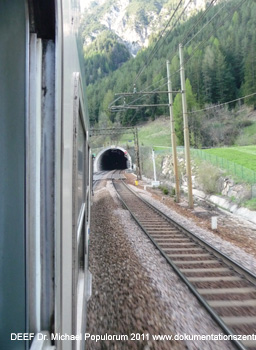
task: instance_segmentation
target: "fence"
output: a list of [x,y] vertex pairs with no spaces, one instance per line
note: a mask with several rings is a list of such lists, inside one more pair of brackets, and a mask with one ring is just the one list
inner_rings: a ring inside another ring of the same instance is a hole
[[215,165],[223,169],[226,169],[229,174],[232,174],[248,183],[252,184],[256,183],[256,172],[253,171],[245,167],[233,162],[221,157],[211,154],[199,149],[191,149],[191,155],[192,155],[203,160],[208,161],[214,165]]
[[[156,146],[152,146],[152,147],[154,150],[156,154],[164,154],[169,155],[167,154],[172,154],[172,147]],[[177,146],[177,153],[184,153],[184,146]]]

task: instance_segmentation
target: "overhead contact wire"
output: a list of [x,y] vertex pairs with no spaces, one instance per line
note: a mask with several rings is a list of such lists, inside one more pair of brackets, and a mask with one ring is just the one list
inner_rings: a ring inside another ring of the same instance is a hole
[[[130,107],[128,106],[132,107],[132,103],[133,104],[138,101],[143,97],[145,96],[141,96],[132,101],[126,104],[127,107]],[[157,89],[150,91],[152,92],[156,92],[157,94],[157,90],[161,89],[162,87],[167,85],[167,79],[165,78],[161,79],[160,81],[164,79],[166,80],[166,82],[160,86],[156,88]],[[145,89],[144,91],[140,91],[142,92],[146,92]],[[136,93],[135,94],[136,96]]]
[[[207,38],[203,42],[199,43],[196,47],[192,52],[189,58],[184,62],[184,66],[188,63],[195,53],[202,45],[206,43],[215,31],[217,29],[214,29]],[[222,21],[220,26],[222,26],[225,22],[229,15],[232,15],[242,4],[246,0],[243,0],[239,2],[237,6],[233,7],[232,11],[229,12],[225,17],[223,21]]]
[[[181,41],[182,45],[187,45],[188,43],[188,42],[184,44],[185,40],[185,39],[196,27],[199,23],[206,15],[212,7],[218,0],[212,0],[212,1],[208,6],[206,9],[201,15],[198,20],[193,27],[186,32],[184,34],[184,39]],[[177,47],[174,54],[171,56],[170,60],[171,62],[173,58],[178,55],[178,47]],[[198,31],[189,41],[189,42],[193,40],[197,35],[200,32]],[[210,22],[213,18],[204,26],[206,27]],[[174,74],[180,71],[180,68],[179,70],[173,73]]]
[[194,111],[188,112],[188,114],[193,114],[198,113],[204,111],[210,110],[211,109],[215,109],[223,106],[226,105],[243,100],[245,99],[256,95],[256,92],[253,93],[245,96],[244,96],[240,98],[219,104],[213,106],[198,110]]
[[227,3],[225,2],[223,6],[224,7],[221,7],[217,13],[201,28],[191,39],[184,44],[184,46],[188,45],[203,29],[209,25],[212,21],[219,13],[221,11],[226,7]]
[[[183,0],[180,0],[180,1],[176,8],[174,12],[163,31],[161,34],[161,36],[157,41],[154,47],[149,55],[146,63],[139,72],[136,77],[134,83],[136,83],[136,82],[144,70],[149,64],[155,55],[155,54],[159,49],[161,46],[160,44],[160,46],[156,48],[156,47],[162,38],[166,39],[163,36],[163,34],[172,20],[176,14]],[[188,4],[186,6],[182,12],[181,16],[182,15],[184,11],[192,0],[189,0]],[[173,30],[174,24],[171,29],[169,31]],[[179,18],[181,17],[180,15]],[[176,24],[177,20],[175,23]],[[168,37],[168,34],[167,35]]]

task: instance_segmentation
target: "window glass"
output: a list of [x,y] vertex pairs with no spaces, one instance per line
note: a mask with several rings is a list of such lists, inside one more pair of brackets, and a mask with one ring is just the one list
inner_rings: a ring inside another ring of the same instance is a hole
[[85,201],[84,196],[84,188],[85,184],[84,177],[84,170],[85,150],[85,135],[80,116],[79,118],[78,127],[78,134],[77,155],[77,204],[78,212],[77,210],[78,219],[82,205]]

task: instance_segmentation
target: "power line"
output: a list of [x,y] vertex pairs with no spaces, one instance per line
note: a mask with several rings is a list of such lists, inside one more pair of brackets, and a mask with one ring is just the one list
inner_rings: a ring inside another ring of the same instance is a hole
[[[212,7],[215,2],[219,0],[212,0],[210,4],[208,5],[206,9],[201,15],[193,27],[187,30],[183,35],[184,39],[180,42],[183,44],[188,35],[191,33],[201,20],[207,13]],[[172,51],[174,51],[173,54],[169,60],[170,62],[172,61],[174,57],[178,55],[177,50],[178,52],[178,47],[175,48],[177,49]],[[171,76],[172,76],[178,72],[180,71],[178,69],[177,71],[171,74]],[[159,71],[165,64],[165,61],[160,67]]]
[[[200,47],[201,46],[206,43],[215,31],[217,29],[214,29],[214,30],[210,32],[210,34],[205,40],[198,44],[194,50],[192,52],[189,58],[184,62],[184,66],[188,63],[195,53]],[[234,13],[241,5],[245,0],[241,0],[238,4],[238,5],[232,8],[232,11],[228,12],[228,13],[225,17],[221,23],[219,27],[221,27],[225,22],[228,16]]]
[[[198,20],[193,27],[186,32],[184,34],[184,38],[181,43],[183,44],[185,40],[185,39],[193,30],[212,7],[217,0],[212,0],[211,2],[206,9],[199,18]],[[212,21],[223,9],[227,4],[227,2],[225,2],[224,6],[222,6],[218,12],[193,36],[190,40],[185,43],[185,45],[188,45],[201,31],[209,25]],[[199,43],[197,47],[195,48],[190,56],[184,63],[184,65],[192,58],[193,54],[197,51],[199,47],[209,40],[209,37],[214,33],[215,29],[210,33],[210,34],[203,42]],[[178,55],[178,48],[176,48],[175,52],[171,57],[169,60],[170,62],[172,61],[174,57]],[[171,74],[171,76],[175,75],[175,74],[180,72],[180,67],[179,69]],[[236,10],[241,4],[244,0],[242,0],[234,10]],[[159,70],[163,67],[164,64],[162,64]],[[225,21],[227,16],[229,15],[228,13],[224,20]],[[220,25],[223,25],[223,21],[222,24]]]
[[161,31],[160,37],[155,44],[152,50],[149,55],[146,63],[139,72],[135,78],[134,84],[136,82],[141,74],[148,64],[148,62],[151,56],[154,52],[159,41],[162,39],[163,35],[170,23],[176,13],[176,12],[181,4],[183,0],[180,0],[180,1],[173,14],[166,25],[162,32]]
[[[150,63],[155,55],[155,54],[160,48],[163,44],[166,38],[173,29],[184,13],[188,6],[192,1],[193,0],[189,0],[187,4],[184,8],[180,15],[169,31],[169,32],[165,37],[161,36],[157,41],[151,53],[150,53],[146,63],[144,65],[140,71],[137,75],[134,83],[136,83],[136,82],[144,70]],[[170,20],[172,20],[174,17],[182,1],[183,0],[181,0],[177,7],[176,8]],[[163,37],[163,41],[156,49],[157,44],[158,44]]]
[[162,38],[164,33],[168,27],[171,21],[174,17],[183,0],[180,0],[179,4],[178,4],[176,9],[173,14],[170,18],[162,32],[161,31],[160,37],[155,44],[153,48],[151,53],[149,55],[150,58],[151,54],[153,54],[154,51],[158,43]]
[[167,103],[165,104],[149,104],[133,105],[123,105],[111,107],[114,109],[112,110],[117,110],[120,109],[118,110],[122,109],[120,110],[129,109],[134,109],[146,107],[150,107],[165,106],[169,106],[169,104]]
[[[160,86],[156,88],[157,89],[150,91],[153,92],[154,92],[159,89],[167,85],[167,78],[161,78],[159,81],[146,87],[142,90],[141,89],[140,93],[147,92],[146,90],[152,87],[156,84],[160,83],[161,81],[165,80],[165,83],[164,83]],[[132,101],[132,103],[137,101],[139,100],[144,96],[140,96],[142,97],[139,97],[136,99]],[[134,96],[136,96],[136,93],[134,93]]]
[[201,15],[198,20],[191,29],[187,31],[184,35],[184,38],[182,42],[181,42],[184,46],[185,37],[189,36],[191,33],[201,20],[207,13],[212,7],[213,5],[217,0],[212,0],[210,4],[208,5],[206,9]]
[[121,98],[121,96],[118,97],[114,100],[108,105],[108,109],[110,109],[111,106]]
[[190,4],[193,0],[189,0],[185,7],[184,8],[180,15],[175,22],[172,27],[169,31],[167,35],[163,38],[163,43],[160,45],[162,46],[168,36],[172,31],[175,27],[176,25],[179,21],[183,15],[184,13],[187,9]]
[[204,28],[209,25],[214,18],[218,15],[221,10],[222,12],[222,10],[226,5],[227,3],[225,2],[223,7],[221,7],[219,11],[203,26],[191,39],[184,44],[184,46],[189,44]]
[[[193,27],[183,34],[184,38],[182,41],[183,44],[185,40],[190,33],[191,33],[201,20],[207,13],[212,7],[215,2],[219,0],[212,0],[210,4],[208,5],[206,9],[201,15],[198,20]],[[162,67],[165,65],[165,61],[160,67],[157,72],[156,74],[161,71]],[[169,61],[171,62],[173,58],[177,55],[177,52],[175,52]],[[180,70],[179,68],[178,70],[171,74],[171,76],[172,76],[179,72]],[[184,10],[188,7],[189,3],[189,1],[185,8]],[[178,49],[177,47],[175,51],[179,50]],[[166,39],[165,37],[164,40]]]
[[[216,0],[212,0],[212,2],[211,3],[200,17],[196,24],[186,33],[185,32],[184,37],[191,33],[192,31],[203,17],[204,17],[209,10],[212,5],[216,2]],[[226,2],[225,5],[221,7],[221,9],[204,25],[193,37],[190,41],[185,44],[187,44],[196,36],[197,36],[199,32],[208,25],[209,25],[211,21],[215,18],[226,5]],[[207,39],[200,43],[193,51],[190,57],[185,61],[184,65],[191,59],[193,55],[201,45],[203,45],[207,40],[208,42],[209,37],[207,37]],[[179,69],[171,74],[171,76],[172,76],[180,72],[180,67]],[[235,10],[231,12],[233,12],[239,7],[244,0],[242,0],[238,5],[237,7],[233,8]],[[184,11],[187,7],[190,2],[188,2],[181,15],[182,15]],[[133,103],[141,98],[143,97],[141,97],[133,101],[129,104]],[[225,16],[224,20],[224,22],[229,14],[229,13]],[[175,25],[180,18],[182,16],[180,16],[174,25]],[[159,70],[160,71],[163,65],[162,64]],[[143,68],[144,69],[146,68],[146,64]],[[211,32],[210,35],[211,36],[213,32]],[[148,65],[151,62],[147,62]],[[175,55],[171,58],[175,57],[176,53]],[[160,48],[159,46],[158,50]],[[164,40],[166,39],[165,37]],[[142,72],[141,70],[141,72],[140,75]],[[153,92],[155,91],[154,89]]]
[[[202,29],[206,27],[220,12],[226,5],[225,3],[224,7],[223,5],[220,10],[203,26],[193,37],[187,44],[200,32],[202,31]],[[224,21],[220,22],[222,26],[228,16],[233,13],[234,13],[237,8],[245,1],[243,0],[236,5],[238,6],[233,7],[231,11],[230,10],[226,16],[225,15]],[[185,61],[184,65],[192,58],[193,54],[197,51],[199,47],[205,43],[209,38],[208,36],[208,38],[199,44],[193,51],[191,56]],[[241,98],[219,105],[218,105],[215,107],[211,107],[208,109],[212,108],[215,108],[219,106],[234,102],[241,100],[242,98]],[[209,7],[207,9],[201,17],[200,15],[200,19],[209,11]],[[181,70],[179,69],[175,72],[171,74],[173,75],[179,72]],[[130,105],[141,98],[141,97],[131,102]],[[210,6],[216,1],[212,1],[211,5],[208,5]],[[253,94],[251,96],[250,94],[249,97],[255,95]],[[210,35],[211,36],[213,32],[211,32]],[[200,21],[197,21],[197,25],[199,22]],[[245,98],[248,97],[248,96],[247,96],[243,97]],[[190,32],[191,34],[191,30],[192,30],[191,28]],[[195,26],[192,27],[195,28]],[[191,112],[194,113],[196,112]]]
[[[144,92],[128,93],[127,92],[121,93],[116,93],[115,96],[131,96],[138,95],[136,96],[143,95],[151,95],[156,93],[154,91],[150,91],[148,92]],[[164,93],[166,94],[172,92],[172,93],[176,93],[180,92],[180,90],[174,91],[163,91],[157,90],[158,95],[159,94],[163,94]]]
[[[156,90],[150,91],[152,92],[156,92],[157,94],[157,90],[167,85],[167,78],[163,78],[161,79],[157,82],[153,84],[150,85],[143,90],[140,91],[140,93],[146,92],[146,89],[148,89],[164,80],[165,80],[165,83],[155,89]],[[112,109],[111,108],[115,102],[116,102],[122,98],[122,96],[120,96],[118,97],[109,104],[108,109]],[[143,96],[141,96],[139,97],[127,104],[128,105],[129,105],[135,102],[140,100]],[[137,97],[137,94],[135,93],[133,94],[131,94]]]
[[[136,102],[140,100],[143,96],[141,96],[135,99],[130,102],[125,105],[128,107],[132,105]],[[157,93],[157,90],[161,88],[162,88],[162,87],[167,85],[167,79],[165,78],[161,79],[160,81],[162,80],[166,80],[166,82],[160,86],[155,89],[156,90],[150,91],[153,92]],[[136,92],[134,95],[136,96]]]
[[216,108],[229,104],[245,99],[256,95],[256,91],[255,93],[253,93],[243,97],[230,101],[220,104],[215,105],[210,107],[207,107],[207,108],[194,111],[188,112],[188,114],[192,114],[200,112],[205,111]]
[[[152,87],[157,84],[164,80],[166,81],[164,84],[154,90],[151,91],[151,93],[157,92],[158,89],[166,85],[167,85],[167,78],[165,77],[162,78],[157,82],[146,87],[142,90],[140,91],[141,93]],[[159,72],[160,73],[162,67],[163,67],[163,63],[155,73],[156,76]],[[171,76],[171,77],[178,73],[179,73],[180,69],[178,69],[178,70],[172,73]],[[137,100],[142,98],[144,96],[142,96],[135,100],[136,102]],[[166,62],[165,63],[166,65]]]
[[[164,82],[162,85],[151,91],[150,92],[151,94],[159,92],[158,91],[158,89],[162,88],[162,87],[167,85],[167,78],[165,77],[163,78],[162,78],[157,82],[146,87],[138,93],[142,93],[147,91],[145,90],[148,89],[159,83],[164,80],[165,80],[165,84]],[[137,101],[143,98],[143,96],[141,96],[137,98],[129,103],[128,104],[128,105]],[[171,77],[180,72],[180,69],[178,69],[178,70],[172,73],[171,76]],[[160,70],[159,70],[155,73],[157,74]],[[136,96],[136,93],[133,94],[131,94]],[[112,104],[115,102],[113,101],[111,104]]]

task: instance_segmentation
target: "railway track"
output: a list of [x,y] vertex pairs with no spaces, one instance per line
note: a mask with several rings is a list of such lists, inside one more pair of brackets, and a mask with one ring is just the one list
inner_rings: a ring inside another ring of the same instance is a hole
[[94,173],[93,176],[93,190],[96,190],[96,188],[98,185],[102,180],[115,179],[125,179],[124,175],[123,174],[123,170],[115,170],[107,171],[103,170],[105,171],[99,171]]
[[233,337],[232,341],[238,349],[256,350],[256,310],[256,275],[247,270],[225,255],[171,219],[127,187],[123,181],[119,181],[112,179],[114,186],[123,204],[129,211],[137,223],[147,235],[172,267],[223,330],[224,333]]
[[97,186],[104,177],[104,175],[108,172],[104,171],[97,171],[99,172],[95,172],[93,175],[93,191],[97,189],[96,188]]

